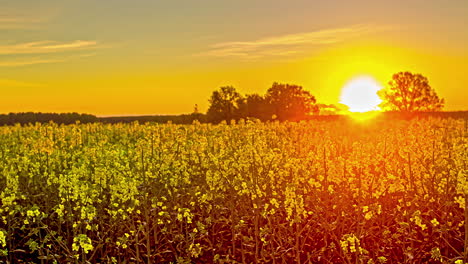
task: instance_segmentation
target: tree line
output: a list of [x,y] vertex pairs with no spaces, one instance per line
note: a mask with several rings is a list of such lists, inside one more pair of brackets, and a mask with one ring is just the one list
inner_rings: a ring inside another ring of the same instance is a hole
[[[0,125],[28,124],[53,122],[58,124],[89,123],[97,122],[108,123],[149,122],[165,123],[170,122],[178,124],[191,124],[196,120],[203,123],[207,122],[216,123],[223,121],[238,120],[244,118],[253,118],[265,121],[272,120],[287,121],[295,121],[309,119],[321,119],[317,114],[334,115],[339,114],[340,107],[332,104],[320,104],[315,97],[301,86],[293,84],[285,84],[274,82],[264,95],[257,93],[242,95],[232,86],[224,86],[212,92],[209,102],[209,107],[206,114],[199,112],[197,104],[192,114],[172,115],[142,116],[98,117],[90,114],[68,113],[36,113],[32,112],[0,114]],[[378,93],[383,101],[380,107],[386,111],[391,111],[386,116],[395,117],[402,113],[411,113],[418,112],[419,116],[434,115],[444,117],[466,118],[466,111],[445,114],[439,112],[444,106],[444,99],[440,98],[435,91],[429,84],[428,80],[424,75],[407,72],[400,72],[393,75],[387,86]]]
[[207,118],[209,122],[217,123],[223,120],[236,120],[242,118],[256,118],[264,121],[273,119],[277,119],[281,121],[290,120],[295,121],[304,119],[309,114],[319,112],[316,103],[316,98],[308,91],[304,90],[301,86],[290,84],[273,83],[272,87],[267,90],[265,95],[253,94],[249,94],[243,97],[233,86],[225,86],[213,92],[209,101],[210,105],[207,112]]
[[53,113],[31,112],[21,112],[17,113],[0,114],[0,126],[5,125],[12,125],[19,124],[23,125],[27,124],[44,123],[53,122],[57,124],[65,124],[65,125],[78,123],[95,123],[97,122],[114,124],[115,123],[129,123],[137,121],[143,123],[149,122],[164,123],[171,122],[175,124],[191,124],[196,120],[205,123],[206,122],[206,115],[201,113],[197,113],[177,115],[164,115],[142,116],[127,116],[105,117],[99,117],[90,114],[68,113]]
[[90,114],[68,113],[52,113],[30,112],[21,112],[19,113],[0,114],[0,125],[30,124],[38,123],[42,123],[53,122],[59,124],[72,124],[77,122],[86,123],[91,123],[98,122],[99,118],[95,116]]
[[[256,118],[263,121],[276,119],[280,121],[288,120],[293,121],[308,119],[311,115],[315,115],[321,112],[333,113],[338,111],[339,107],[335,105],[318,104],[316,98],[309,91],[305,90],[301,86],[293,84],[283,84],[275,82],[266,92],[265,95],[255,94],[249,94],[242,96],[233,86],[223,86],[213,92],[209,100],[210,104],[207,113],[207,121],[217,123],[224,120],[237,120],[243,118]],[[442,110],[444,103],[444,99],[439,98],[434,89],[430,86],[427,78],[420,74],[414,74],[410,72],[400,72],[393,75],[391,80],[388,85],[378,93],[383,101],[380,106],[383,110],[412,113],[413,112],[432,112]]]

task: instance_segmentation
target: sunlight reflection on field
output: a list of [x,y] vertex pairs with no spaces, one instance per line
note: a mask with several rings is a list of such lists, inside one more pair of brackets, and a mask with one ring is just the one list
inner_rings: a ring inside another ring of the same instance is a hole
[[366,122],[372,120],[381,115],[382,112],[378,111],[369,111],[367,112],[348,112],[347,115],[351,117],[354,120],[361,122]]

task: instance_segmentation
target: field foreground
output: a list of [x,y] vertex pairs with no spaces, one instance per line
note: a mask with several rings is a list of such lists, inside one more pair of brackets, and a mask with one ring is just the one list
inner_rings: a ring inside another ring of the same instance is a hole
[[233,125],[118,124],[114,125],[95,124],[14,126],[0,127],[0,217],[0,263],[275,263],[462,263],[467,225],[465,208],[468,191],[466,120],[432,118],[423,120],[356,123],[349,120],[290,123],[275,123],[243,122]]

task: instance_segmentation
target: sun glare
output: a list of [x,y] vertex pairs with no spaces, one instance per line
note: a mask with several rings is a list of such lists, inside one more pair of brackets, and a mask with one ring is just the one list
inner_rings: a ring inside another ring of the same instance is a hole
[[377,106],[381,103],[381,100],[377,94],[377,92],[382,88],[375,79],[369,76],[361,76],[354,78],[345,84],[342,90],[340,99],[340,103],[344,104],[348,106],[350,112],[358,112],[360,113],[372,111],[377,111],[381,109]]

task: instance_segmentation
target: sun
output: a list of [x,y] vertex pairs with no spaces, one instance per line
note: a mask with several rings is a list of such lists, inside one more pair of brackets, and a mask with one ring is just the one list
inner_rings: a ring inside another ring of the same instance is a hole
[[341,93],[340,99],[340,103],[345,105],[349,107],[349,112],[358,112],[360,113],[372,111],[379,111],[380,109],[378,105],[383,101],[380,98],[377,93],[382,87],[375,79],[370,76],[358,76],[347,82],[343,87]]

